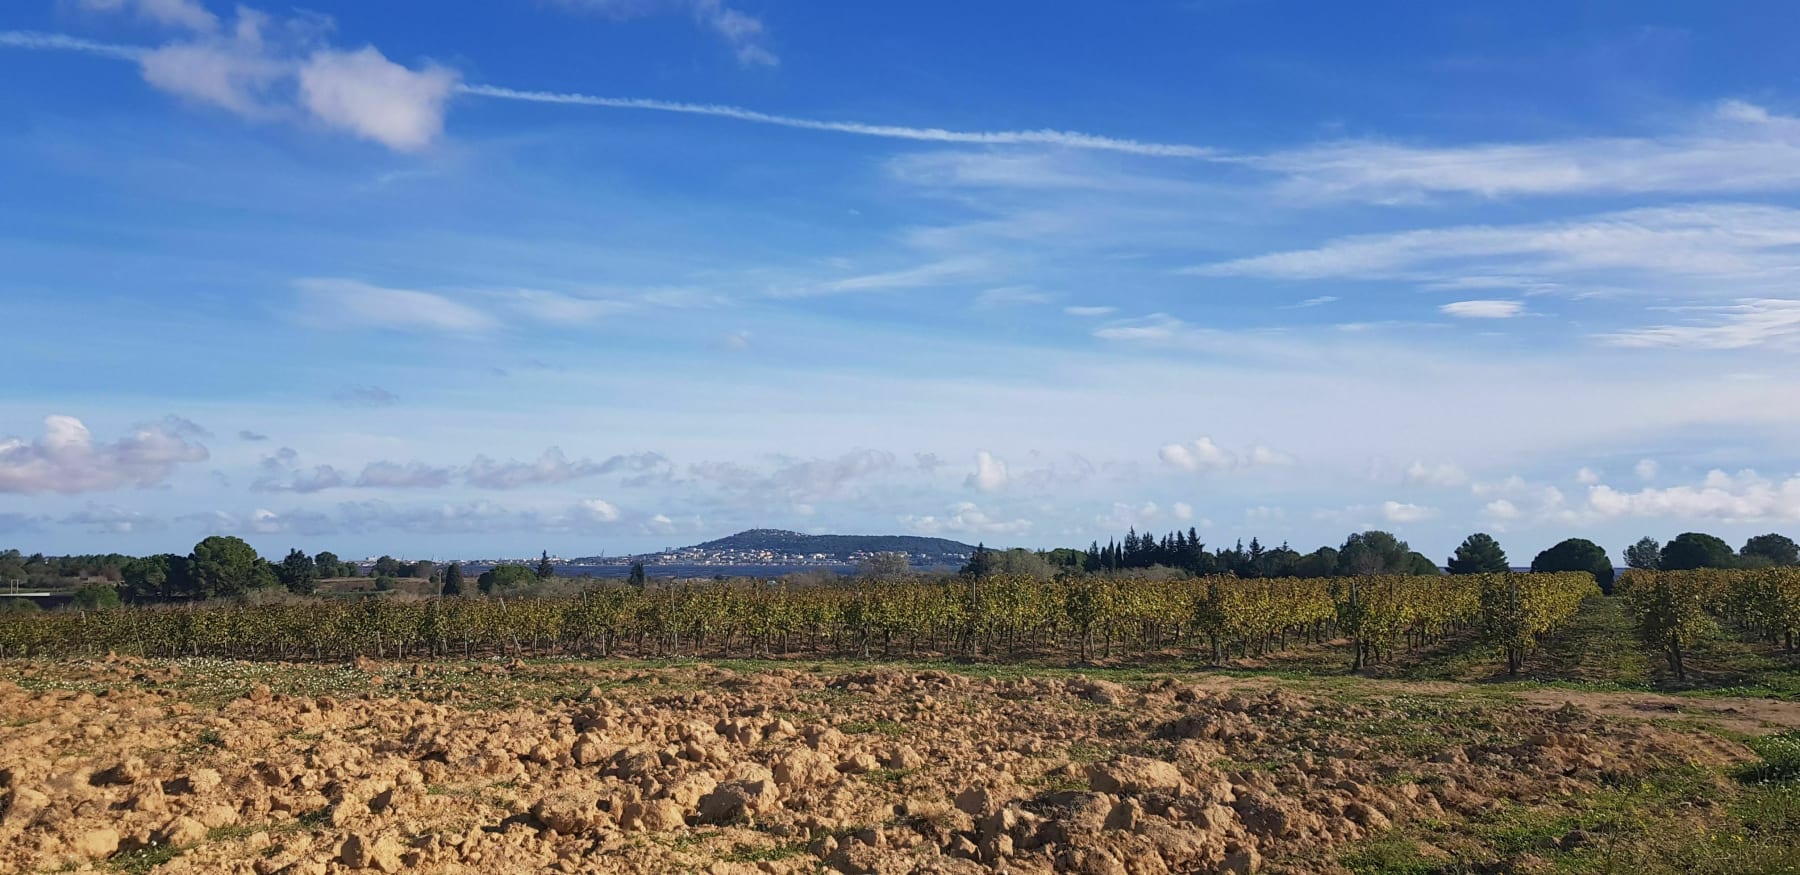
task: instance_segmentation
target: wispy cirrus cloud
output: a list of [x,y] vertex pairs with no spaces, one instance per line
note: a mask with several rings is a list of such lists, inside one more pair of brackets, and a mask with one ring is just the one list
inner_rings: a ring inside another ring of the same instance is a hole
[[378,286],[356,280],[319,278],[298,280],[295,284],[301,305],[300,318],[310,325],[343,329],[363,329],[436,332],[456,334],[479,334],[499,328],[500,322],[486,312],[436,293]]
[[1597,194],[1620,195],[1651,193],[1703,194],[1792,190],[1800,186],[1800,120],[1741,100],[1725,100],[1683,130],[1652,137],[1598,137],[1527,143],[1497,143],[1457,146],[1414,146],[1376,141],[1349,141],[1237,158],[1244,164],[1285,177],[1280,189],[1292,196],[1310,199],[1355,199],[1381,203],[1406,202],[1434,195],[1470,195],[1487,198]]
[[1800,342],[1800,299],[1749,299],[1727,306],[1698,306],[1680,309],[1695,315],[1694,320],[1688,323],[1631,329],[1600,335],[1602,341],[1615,346],[1644,349],[1655,348],[1724,350]]
[[1425,282],[1449,280],[1474,270],[1491,274],[1497,264],[1515,275],[1531,279],[1615,275],[1658,281],[1660,287],[1699,280],[1731,279],[1740,284],[1784,282],[1800,272],[1792,260],[1792,249],[1800,244],[1800,210],[1765,205],[1724,203],[1647,207],[1566,220],[1507,226],[1467,226],[1343,237],[1316,247],[1245,257],[1187,269],[1193,275],[1251,277],[1286,280],[1355,279],[1395,279]]

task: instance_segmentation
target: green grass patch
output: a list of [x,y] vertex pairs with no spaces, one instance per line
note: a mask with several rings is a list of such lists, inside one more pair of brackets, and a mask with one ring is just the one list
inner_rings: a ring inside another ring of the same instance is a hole
[[169,845],[154,845],[149,847],[117,853],[108,860],[108,865],[115,871],[135,875],[144,875],[179,855],[181,850]]
[[244,839],[265,828],[252,824],[238,824],[210,829],[207,834],[207,841],[232,841]]
[[1338,859],[1340,863],[1356,875],[1436,875],[1446,871],[1442,857],[1427,856],[1422,850],[1420,842],[1398,835],[1389,835],[1361,843]]
[[890,785],[899,784],[903,779],[912,774],[916,770],[908,769],[879,768],[865,774],[865,778],[872,783],[882,785]]
[[791,843],[765,848],[757,848],[746,846],[740,846],[720,858],[725,862],[742,863],[772,862],[788,859],[806,854],[806,846],[802,843]]
[[889,720],[875,720],[873,721],[859,721],[847,723],[840,727],[840,731],[849,734],[879,734],[894,738],[898,738],[906,734],[906,728],[899,723]]

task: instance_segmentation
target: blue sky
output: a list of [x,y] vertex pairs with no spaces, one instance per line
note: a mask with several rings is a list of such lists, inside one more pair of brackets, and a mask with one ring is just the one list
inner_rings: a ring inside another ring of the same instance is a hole
[[1564,536],[1592,537],[1616,553],[1641,534],[1799,531],[1800,69],[1791,4],[1592,3],[1327,5],[1225,0],[1134,4],[803,4],[781,0],[582,0],[233,6],[196,0],[21,0],[0,16],[0,304],[9,318],[0,404],[0,541],[52,552],[184,550],[206,533],[241,534],[258,547],[441,557],[625,552],[679,545],[757,525],[834,532],[911,532],[1008,545],[1067,546],[1138,529],[1198,528],[1212,545],[1254,536],[1307,549],[1379,526],[1440,557],[1471,531],[1493,531],[1519,562]]

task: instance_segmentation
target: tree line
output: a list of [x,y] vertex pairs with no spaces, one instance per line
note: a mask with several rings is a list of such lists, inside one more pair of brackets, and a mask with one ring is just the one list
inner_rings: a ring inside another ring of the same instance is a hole
[[[1257,540],[1209,549],[1194,527],[1157,536],[1131,530],[1122,538],[1081,548],[992,550],[980,544],[961,573],[965,576],[1015,575],[1045,580],[1069,574],[1103,574],[1161,569],[1197,577],[1224,575],[1253,579],[1500,573],[1511,569],[1510,561],[1497,539],[1486,533],[1471,534],[1440,566],[1388,531],[1372,530],[1352,534],[1340,545],[1302,553],[1285,543],[1270,549]],[[360,566],[326,550],[313,555],[294,548],[279,562],[269,562],[240,537],[212,536],[198,542],[190,553],[133,557],[115,553],[51,557],[0,550],[0,583],[78,581],[77,605],[92,608],[127,602],[172,602],[241,597],[264,593],[315,594],[322,580],[362,576]],[[1800,544],[1775,532],[1752,537],[1738,550],[1711,534],[1686,532],[1664,544],[1647,536],[1623,550],[1625,565],[1642,570],[1747,569],[1800,566]],[[501,564],[468,581],[461,562],[406,561],[383,555],[368,572],[378,590],[392,590],[402,578],[427,582],[426,590],[444,595],[515,595],[541,592],[557,573],[546,551],[535,564]],[[1614,575],[1613,563],[1604,549],[1588,539],[1570,538],[1536,554],[1529,566],[1533,572],[1586,571],[1609,593]],[[892,578],[912,573],[903,557],[876,555],[858,571],[861,578]],[[627,583],[640,589],[647,583],[642,563],[634,565]]]

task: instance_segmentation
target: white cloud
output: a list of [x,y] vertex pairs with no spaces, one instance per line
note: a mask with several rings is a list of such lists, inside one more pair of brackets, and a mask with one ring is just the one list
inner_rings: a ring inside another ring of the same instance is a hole
[[687,467],[694,478],[713,484],[743,506],[764,510],[772,504],[785,503],[791,509],[831,499],[845,498],[860,493],[869,481],[896,469],[897,459],[891,452],[859,448],[835,457],[803,459],[781,456],[774,457],[775,467],[767,472],[740,463],[715,461],[695,463]]
[[1460,487],[1468,482],[1468,475],[1458,466],[1448,462],[1429,465],[1416,459],[1408,467],[1404,473],[1404,482],[1411,484],[1418,484],[1448,488]]
[[[486,501],[397,507],[381,501],[363,501],[342,504],[339,509],[346,528],[353,531],[390,530],[419,534],[473,534],[518,528],[519,517],[500,505]],[[536,525],[542,521],[534,518],[531,522]]]
[[14,437],[0,438],[0,493],[80,493],[133,487],[146,488],[162,484],[179,464],[201,462],[209,458],[208,450],[196,441],[200,431],[191,423],[174,418],[135,427],[130,434],[113,443],[95,443],[87,427],[74,416],[54,415],[46,417],[43,436],[30,441]]
[[631,304],[616,299],[567,295],[555,292],[532,289],[518,289],[505,293],[513,307],[534,319],[553,324],[588,324],[630,310]]
[[85,526],[90,533],[119,535],[155,531],[164,528],[162,521],[142,513],[112,506],[100,507],[91,506],[83,510],[72,514],[59,521],[65,525]]
[[1014,519],[1010,520],[995,518],[974,503],[962,502],[951,506],[945,515],[906,516],[900,517],[900,523],[913,533],[928,536],[956,535],[961,536],[983,536],[987,535],[1020,536],[1027,534],[1033,525],[1028,519]]
[[1288,466],[1295,463],[1295,459],[1290,455],[1259,444],[1251,447],[1246,460],[1246,465],[1259,467],[1278,466]]
[[1494,520],[1504,522],[1518,519],[1521,515],[1521,511],[1512,501],[1505,499],[1497,499],[1486,504],[1483,511],[1486,516]]
[[1523,304],[1517,301],[1495,300],[1469,300],[1444,304],[1438,309],[1446,315],[1459,318],[1502,319],[1515,317],[1523,313]]
[[442,133],[445,104],[459,77],[443,67],[429,66],[416,71],[388,60],[371,45],[352,52],[321,50],[313,53],[298,71],[301,102],[319,119],[396,150],[416,151],[432,143]]
[[162,25],[185,29],[200,33],[212,32],[219,27],[219,20],[201,4],[192,0],[78,0],[78,5],[85,10],[100,12],[120,12],[129,7],[138,17]]
[[1415,200],[1431,194],[1454,193],[1491,197],[1590,193],[1623,194],[1662,192],[1757,192],[1800,187],[1800,121],[1739,101],[1725,101],[1688,131],[1652,138],[1589,138],[1526,144],[1494,144],[1434,148],[1365,141],[1344,142],[1242,159],[1245,163],[1286,176],[1285,192],[1303,198],[1347,198],[1387,202]]
[[827,281],[804,287],[777,289],[772,293],[777,297],[800,297],[813,295],[881,291],[932,286],[972,279],[988,272],[990,267],[985,259],[970,257],[957,257],[897,270],[865,274]]
[[1177,520],[1184,521],[1189,521],[1193,519],[1194,513],[1194,508],[1190,504],[1183,502],[1175,502],[1172,507],[1173,514]]
[[1647,487],[1635,492],[1620,491],[1604,484],[1589,488],[1587,506],[1579,512],[1582,518],[1604,520],[1628,517],[1719,520],[1726,523],[1751,522],[1784,522],[1800,520],[1800,476],[1777,481],[1750,470],[1729,474],[1721,470],[1712,470],[1699,486]]
[[477,456],[464,471],[464,479],[472,486],[490,489],[513,489],[530,486],[541,486],[559,484],[607,473],[609,469],[605,463],[596,463],[588,459],[570,460],[559,447],[551,447],[534,463],[515,462],[499,463],[485,456]]
[[452,469],[433,467],[420,462],[400,463],[385,461],[378,461],[367,464],[354,484],[360,488],[383,488],[392,489],[415,488],[438,488],[448,485],[452,473]]
[[1165,463],[1186,471],[1195,472],[1213,470],[1226,470],[1236,467],[1237,459],[1235,455],[1217,446],[1210,437],[1204,436],[1189,444],[1168,443],[1159,450],[1159,458]]
[[1109,531],[1114,531],[1135,528],[1143,529],[1159,520],[1163,510],[1154,502],[1146,502],[1140,505],[1123,502],[1114,502],[1109,514],[1097,517],[1096,524]]
[[1078,305],[1064,307],[1064,313],[1068,315],[1083,318],[1091,318],[1107,316],[1116,312],[1118,308],[1111,306],[1084,306]]
[[1390,500],[1384,502],[1381,506],[1382,518],[1391,523],[1404,524],[1419,522],[1434,518],[1440,514],[1437,509],[1410,503],[1404,503]]
[[1638,461],[1634,467],[1634,472],[1639,479],[1647,481],[1657,477],[1659,470],[1659,465],[1655,460],[1646,458]]
[[484,312],[434,293],[381,287],[353,280],[339,279],[305,279],[297,282],[306,310],[303,316],[312,324],[340,328],[363,328],[472,334],[485,332],[498,327],[498,322]]
[[1780,288],[1792,269],[1791,250],[1800,244],[1800,210],[1752,204],[1693,204],[1649,207],[1565,220],[1513,226],[1467,226],[1341,237],[1314,248],[1271,253],[1191,268],[1188,273],[1216,276],[1246,276],[1293,280],[1338,278],[1411,280],[1428,285],[1458,281],[1473,273],[1490,275],[1497,270],[1537,284],[1559,279],[1578,286],[1593,282],[1596,276],[1630,276],[1633,288],[1694,288],[1699,280],[1723,289],[1746,286]]
[[1159,448],[1158,457],[1163,463],[1186,471],[1199,473],[1224,471],[1247,467],[1274,467],[1294,464],[1292,456],[1262,445],[1254,445],[1243,455],[1218,446],[1210,436],[1203,436],[1189,444],[1169,443]]
[[1601,482],[1601,474],[1593,468],[1587,466],[1583,466],[1576,472],[1575,479],[1577,483],[1584,485],[1593,485]]
[[1004,461],[984,450],[977,453],[975,471],[965,480],[965,485],[983,492],[995,492],[1005,487],[1009,480],[1008,468]]
[[181,520],[199,524],[200,529],[209,534],[232,535],[237,536],[246,535],[296,534],[309,536],[336,533],[339,525],[328,515],[314,511],[301,510],[282,512],[259,508],[246,513],[236,513],[220,511],[182,516]]
[[[578,503],[577,509],[587,520],[598,523],[610,523],[618,521],[621,517],[619,509],[611,503],[601,499],[587,499]],[[666,523],[668,518],[659,516]]]
[[1666,325],[1634,329],[1599,335],[1603,341],[1615,346],[1637,348],[1736,349],[1776,343],[1790,344],[1800,339],[1800,299],[1747,299],[1730,306],[1685,308],[1702,316],[1698,322],[1679,325]]
[[1493,495],[1509,496],[1514,497],[1529,492],[1533,487],[1521,477],[1515,474],[1500,481],[1477,481],[1470,484],[1471,493],[1478,497],[1487,497]]
[[281,111],[272,93],[276,85],[291,75],[291,64],[274,56],[264,38],[266,15],[242,9],[235,27],[228,34],[207,33],[184,42],[167,43],[142,53],[139,59],[143,77],[150,85],[185,98],[210,104],[249,118],[273,118]]
[[347,483],[345,477],[331,465],[318,465],[307,469],[300,465],[298,453],[291,448],[284,447],[263,458],[259,466],[260,474],[250,485],[251,491],[310,493],[341,487]]
[[122,10],[129,4],[140,16],[191,31],[188,36],[147,49],[104,45],[61,36],[11,32],[0,44],[78,51],[137,60],[146,83],[167,92],[258,120],[309,118],[399,151],[421,150],[441,136],[446,103],[459,84],[456,72],[429,63],[416,70],[390,61],[373,45],[346,51],[323,44],[332,27],[329,18],[303,15],[281,21],[241,5],[230,28],[223,28],[218,18],[190,0],[80,0],[89,7]]

